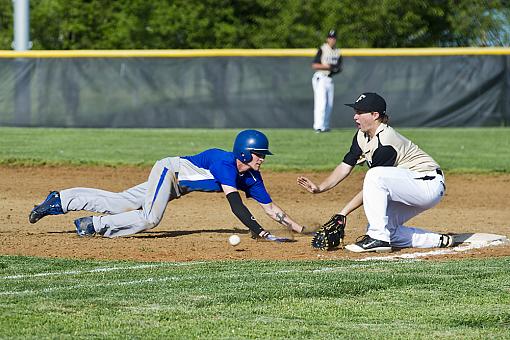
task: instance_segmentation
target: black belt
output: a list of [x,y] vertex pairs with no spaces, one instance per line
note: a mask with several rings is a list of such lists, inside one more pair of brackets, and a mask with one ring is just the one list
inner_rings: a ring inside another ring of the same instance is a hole
[[[318,80],[322,77],[318,76],[317,75],[316,80]],[[332,75],[327,75],[326,77],[332,78]]]
[[[428,176],[418,177],[420,178],[416,178],[414,179],[425,180],[431,180],[435,179],[436,176],[430,176],[426,175]],[[443,177],[443,173],[441,169],[437,168],[435,171],[437,174]]]

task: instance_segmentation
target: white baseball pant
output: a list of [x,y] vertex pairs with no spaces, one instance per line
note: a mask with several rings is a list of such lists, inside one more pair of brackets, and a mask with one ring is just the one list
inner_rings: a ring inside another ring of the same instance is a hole
[[330,129],[330,118],[333,107],[334,95],[334,84],[332,78],[325,75],[321,72],[316,72],[313,76],[312,83],[314,94],[314,120],[313,129],[318,130],[325,131]]
[[366,174],[363,186],[363,203],[366,216],[368,221],[367,234],[372,238],[388,242],[395,247],[402,247],[429,248],[438,247],[440,243],[440,234],[417,228],[404,226],[405,222],[424,211],[433,207],[440,202],[445,192],[444,176],[438,174],[435,170],[427,173],[420,173],[397,167],[376,167],[369,170]]

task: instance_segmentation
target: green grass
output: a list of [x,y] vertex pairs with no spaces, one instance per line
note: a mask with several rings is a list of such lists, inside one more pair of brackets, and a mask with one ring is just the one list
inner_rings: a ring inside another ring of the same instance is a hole
[[342,261],[236,261],[175,263],[144,263],[101,261],[85,261],[3,256],[0,260],[0,338],[72,338],[81,337],[104,338],[291,338],[299,339],[350,338],[376,339],[391,338],[510,339],[510,258],[433,262],[422,261],[368,262]]
[[[234,138],[239,130],[225,129],[208,130],[204,129],[59,129],[37,128],[0,128],[0,164],[37,165],[45,164],[56,165],[79,164],[104,165],[138,165],[149,166],[162,157],[194,154],[210,147],[217,147],[230,150]],[[424,128],[422,129],[399,129],[401,133],[412,140],[439,162],[443,169],[453,172],[510,172],[510,157],[507,156],[510,149],[510,128]],[[268,158],[264,168],[278,171],[301,170],[331,170],[340,162],[350,146],[355,129],[336,130],[327,134],[316,134],[310,129],[263,129],[270,139],[270,146],[275,155]]]
[[[428,339],[432,338],[467,339],[510,339],[510,257],[491,259],[435,262],[431,261],[357,262],[349,261],[222,261],[179,263],[145,263],[34,258],[0,255],[0,338],[68,339],[81,338],[176,338],[234,339],[255,338],[319,339],[329,338],[396,339]],[[210,147],[229,149],[238,130],[142,129],[56,129],[0,128],[0,163],[12,165],[152,165],[155,160],[168,156],[192,154]],[[434,157],[445,170],[452,172],[510,172],[510,128],[480,128],[476,129],[405,129],[399,130]],[[350,145],[355,129],[340,130],[318,135],[309,130],[277,130],[265,129],[275,156],[268,157],[265,167],[276,171],[303,170],[329,170],[339,163]]]

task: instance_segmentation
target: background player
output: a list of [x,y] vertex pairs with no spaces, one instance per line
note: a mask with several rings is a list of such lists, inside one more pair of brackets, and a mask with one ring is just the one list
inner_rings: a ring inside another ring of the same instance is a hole
[[444,175],[437,163],[417,146],[387,125],[386,101],[376,93],[362,93],[354,104],[345,104],[354,108],[354,117],[358,130],[354,137],[349,151],[333,172],[318,186],[306,177],[299,177],[296,182],[311,193],[321,193],[334,187],[348,176],[355,165],[366,162],[370,169],[366,173],[362,190],[340,211],[340,215],[346,216],[363,204],[368,223],[366,234],[354,244],[347,245],[346,249],[356,252],[379,251],[390,251],[392,247],[404,248],[409,247],[425,248],[436,247],[448,247],[453,245],[453,237],[428,231],[422,229],[403,226],[406,221],[439,203],[446,189]]
[[263,229],[243,203],[238,190],[244,191],[247,197],[255,199],[270,217],[294,232],[303,232],[304,227],[294,221],[272,200],[265,187],[259,170],[267,155],[271,155],[268,139],[262,132],[255,130],[244,130],[237,135],[232,152],[216,149],[209,149],[196,155],[180,157],[169,157],[157,161],[152,169],[147,182],[138,185],[119,193],[89,188],[75,188],[51,192],[43,202],[32,210],[29,216],[30,223],[34,223],[47,215],[58,215],[73,211],[83,210],[101,213],[108,215],[78,218],[74,223],[79,236],[91,236],[98,234],[107,237],[115,237],[133,234],[156,227],[160,222],[169,201],[194,191],[213,192],[224,192],[232,210],[242,223],[250,229],[252,235],[281,243],[290,239],[276,237]]
[[330,130],[330,118],[333,107],[334,97],[334,85],[332,76],[342,71],[342,58],[340,54],[340,50],[336,47],[337,35],[335,30],[329,30],[326,42],[319,48],[312,63],[312,68],[317,71],[313,74],[312,83],[314,94],[314,122],[313,127],[316,132],[326,132]]

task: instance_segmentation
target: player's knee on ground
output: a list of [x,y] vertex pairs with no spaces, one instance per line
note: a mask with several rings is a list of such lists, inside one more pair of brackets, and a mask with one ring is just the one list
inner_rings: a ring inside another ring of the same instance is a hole
[[153,214],[147,214],[143,213],[142,216],[146,228],[144,229],[151,229],[155,227],[161,222],[162,216],[157,216]]

